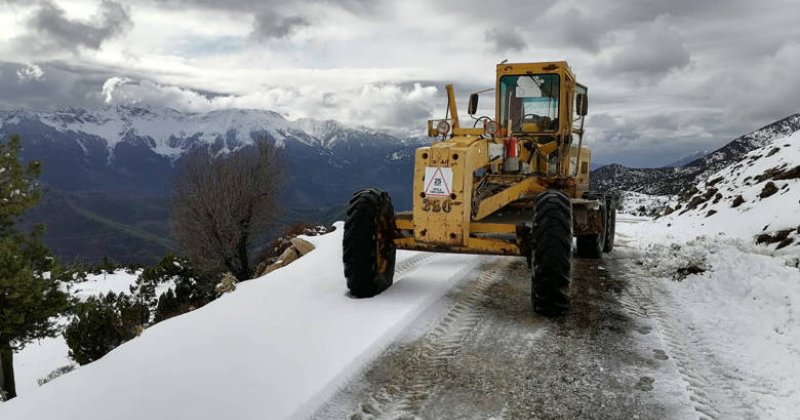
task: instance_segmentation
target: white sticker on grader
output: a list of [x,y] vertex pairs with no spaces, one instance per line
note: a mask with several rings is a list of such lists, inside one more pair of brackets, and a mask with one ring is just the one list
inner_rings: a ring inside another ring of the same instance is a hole
[[426,167],[425,172],[425,191],[426,196],[434,196],[449,197],[452,191],[453,169],[448,167]]

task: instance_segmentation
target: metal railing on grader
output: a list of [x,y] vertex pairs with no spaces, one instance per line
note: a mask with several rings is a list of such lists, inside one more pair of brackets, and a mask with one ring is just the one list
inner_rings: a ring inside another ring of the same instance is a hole
[[[361,298],[377,295],[393,283],[396,249],[442,252],[525,256],[532,271],[532,303],[534,311],[547,315],[560,314],[569,308],[573,235],[577,238],[577,256],[596,259],[613,249],[618,195],[588,191],[591,150],[583,146],[584,122],[588,107],[587,88],[578,83],[567,62],[498,64],[495,88],[471,94],[467,113],[475,120],[472,128],[462,127],[458,117],[453,85],[447,85],[448,103],[445,119],[428,121],[428,133],[434,144],[416,149],[413,185],[413,210],[395,214],[389,195],[377,189],[366,189],[356,192],[350,201],[344,230],[343,257],[345,275],[351,295]],[[476,116],[480,94],[491,91],[495,94],[495,117]]]

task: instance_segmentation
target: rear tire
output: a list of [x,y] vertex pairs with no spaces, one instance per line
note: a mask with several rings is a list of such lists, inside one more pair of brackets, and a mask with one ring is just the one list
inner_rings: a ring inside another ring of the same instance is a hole
[[614,199],[609,199],[607,202],[607,220],[606,229],[605,240],[603,248],[603,252],[607,253],[612,251],[614,246],[615,235],[616,213],[616,204]]
[[539,195],[535,204],[532,234],[533,265],[531,298],[534,311],[543,315],[548,316],[561,314],[568,309],[570,303],[569,290],[571,274],[572,238],[572,211],[569,199],[562,191],[550,190]]
[[344,229],[343,252],[344,273],[347,280],[347,286],[352,296],[359,298],[373,297],[389,287],[393,282],[396,254],[394,239],[396,228],[394,210],[388,193],[375,189],[365,189],[355,193],[350,202]]
[[604,227],[600,233],[596,234],[581,235],[577,236],[577,255],[582,258],[598,259],[602,257],[602,253],[604,249],[606,240],[606,234],[608,223],[607,211],[603,208],[601,208],[602,226]]

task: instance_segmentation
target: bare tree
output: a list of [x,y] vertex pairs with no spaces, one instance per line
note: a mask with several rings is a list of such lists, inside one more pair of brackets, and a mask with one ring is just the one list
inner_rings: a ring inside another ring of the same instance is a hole
[[255,142],[254,147],[247,147],[231,152],[226,155],[214,156],[205,148],[197,148],[188,155],[185,166],[175,179],[172,206],[173,227],[175,236],[182,250],[205,271],[216,273],[228,271],[241,280],[249,279],[252,274],[250,256],[253,240],[263,233],[277,218],[279,191],[285,180],[285,164],[276,147],[263,139]]

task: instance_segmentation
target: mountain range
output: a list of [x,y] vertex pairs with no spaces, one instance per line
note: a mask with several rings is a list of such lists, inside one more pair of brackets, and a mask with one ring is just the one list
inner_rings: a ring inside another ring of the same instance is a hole
[[[390,192],[397,210],[410,209],[414,149],[429,142],[427,138],[400,138],[364,127],[347,127],[337,122],[306,119],[291,121],[272,111],[232,109],[200,113],[186,113],[166,108],[125,105],[90,110],[74,108],[48,113],[25,111],[0,111],[0,139],[18,133],[23,139],[22,158],[41,160],[43,165],[42,181],[46,189],[44,201],[27,216],[25,224],[44,223],[48,226],[45,241],[62,260],[70,261],[79,258],[93,263],[107,256],[120,263],[152,263],[175,247],[170,235],[170,195],[172,179],[183,163],[187,152],[196,147],[205,147],[218,155],[253,144],[254,139],[264,138],[281,148],[285,156],[289,177],[282,199],[283,209],[271,235],[294,222],[328,223],[341,218],[350,195],[362,187],[377,186]],[[706,153],[682,166],[657,168],[630,168],[615,163],[592,170],[591,179],[592,189],[633,191],[650,194],[677,194],[774,139],[800,131],[800,113],[782,119],[736,139],[714,152]]]
[[281,201],[283,205],[281,220],[274,229],[296,221],[327,222],[338,217],[354,190],[375,185],[390,192],[398,209],[410,208],[410,188],[414,149],[427,142],[427,138],[400,138],[363,127],[346,127],[336,122],[305,119],[290,121],[272,111],[231,109],[204,113],[184,113],[172,109],[127,105],[90,110],[73,108],[50,113],[26,111],[0,111],[0,139],[16,133],[23,138],[22,158],[43,161],[42,181],[46,189],[45,200],[26,218],[26,223],[45,223],[48,227],[45,241],[58,256],[68,261],[79,257],[91,263],[107,256],[119,262],[153,262],[175,246],[169,235],[169,209],[172,180],[188,152],[196,147],[206,147],[219,154],[253,144],[254,139],[264,138],[281,148],[288,168],[289,178]]
[[592,171],[590,175],[591,189],[601,191],[615,190],[624,191],[632,191],[655,195],[669,195],[676,194],[695,185],[701,180],[739,160],[747,153],[764,146],[772,140],[790,135],[800,130],[800,114],[795,114],[772,123],[750,133],[737,138],[719,149],[678,167],[646,168],[632,168],[619,164],[605,165]]
[[708,150],[698,150],[685,156],[677,160],[664,165],[666,167],[679,167],[684,166],[692,162],[705,156],[711,152]]

